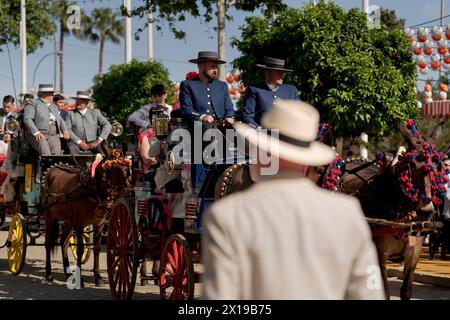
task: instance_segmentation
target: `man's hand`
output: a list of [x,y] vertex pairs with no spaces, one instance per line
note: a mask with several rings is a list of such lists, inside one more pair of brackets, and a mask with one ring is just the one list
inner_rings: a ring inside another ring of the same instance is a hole
[[201,120],[204,122],[209,123],[213,123],[214,121],[214,117],[210,115],[204,115]]
[[149,166],[156,165],[158,163],[156,159],[157,158],[151,157],[147,157],[149,158],[144,158],[143,161],[145,165]]
[[11,135],[8,133],[6,133],[4,137],[4,141],[5,143],[9,143],[11,140]]
[[231,125],[233,125],[235,121],[235,119],[233,118],[225,118],[225,122]]
[[70,139],[70,135],[69,132],[65,131],[63,134],[63,137],[65,140],[69,140]]
[[81,141],[79,145],[82,150],[87,150],[89,149],[89,145],[84,141]]
[[45,136],[41,133],[38,133],[35,137],[35,138],[37,141],[41,141],[46,140]]
[[89,148],[92,149],[96,148],[102,141],[98,139],[95,140],[95,141],[89,144]]

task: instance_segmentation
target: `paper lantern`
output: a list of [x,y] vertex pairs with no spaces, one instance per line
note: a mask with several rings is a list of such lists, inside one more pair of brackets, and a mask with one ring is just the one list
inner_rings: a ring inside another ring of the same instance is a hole
[[236,91],[232,86],[229,90],[229,94],[231,95],[235,95]]
[[443,58],[443,61],[448,64],[450,63],[450,54],[445,54]]
[[424,54],[429,55],[431,55],[433,51],[433,49],[431,48],[427,49],[425,49],[423,50]]
[[447,52],[447,42],[445,41],[443,41],[438,44],[438,53],[442,54],[446,54]]
[[417,108],[421,109],[422,107],[422,103],[420,101],[416,101],[416,104]]
[[237,100],[239,100],[241,96],[242,95],[238,92],[237,91],[234,95],[234,99]]
[[432,86],[430,84],[426,84],[424,87],[424,90],[427,92],[431,92],[432,90]]
[[448,70],[450,69],[450,63],[447,63],[443,62],[442,65],[442,67]]
[[436,41],[438,41],[442,39],[442,34],[443,32],[442,27],[438,26],[434,26],[432,30],[432,39]]
[[242,86],[240,86],[239,91],[241,94],[244,94],[246,90],[246,87]]
[[433,62],[437,62],[441,59],[440,58],[438,54],[432,54],[430,58],[431,61]]
[[423,69],[427,67],[427,62],[425,61],[421,63],[420,62],[419,66],[422,70]]
[[417,39],[420,42],[425,42],[427,39],[429,33],[429,29],[425,27],[420,27],[418,32]]
[[432,97],[428,97],[426,98],[425,99],[425,103],[429,103],[433,102],[433,101]]
[[438,61],[434,61],[432,62],[431,63],[431,67],[434,71],[435,70],[439,69],[440,65],[440,62]]
[[448,86],[445,84],[441,84],[440,86],[440,90],[446,92],[448,92]]
[[419,55],[421,54],[422,50],[420,43],[416,42],[412,42],[414,43],[411,46],[411,50],[414,54]]
[[417,87],[414,87],[413,90],[416,95],[417,93]]
[[439,99],[442,100],[446,100],[447,98],[447,92],[443,91],[442,90],[439,94]]
[[235,77],[231,75],[227,77],[228,84],[229,82],[230,84],[235,82]]
[[432,92],[430,91],[425,91],[424,94],[425,97],[431,97],[432,96]]
[[431,49],[433,48],[433,44],[430,40],[426,40],[423,44],[423,48],[426,49]]
[[428,73],[429,69],[427,65],[425,68],[421,68],[420,71],[420,73],[424,75]]

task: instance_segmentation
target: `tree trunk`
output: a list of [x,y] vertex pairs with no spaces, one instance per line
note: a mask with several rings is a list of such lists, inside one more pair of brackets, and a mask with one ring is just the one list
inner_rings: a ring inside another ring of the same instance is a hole
[[103,61],[104,43],[104,38],[101,38],[100,41],[99,59],[99,74],[98,72],[99,77],[102,77],[103,73]]
[[[225,36],[225,20],[226,8],[226,4],[225,0],[217,0],[217,8],[218,30],[218,55],[219,59],[226,61],[225,54],[226,50],[225,43],[226,45]],[[225,81],[226,75],[226,64],[218,65],[218,76],[219,80]]]
[[63,58],[64,38],[64,20],[62,17],[60,20],[60,33],[59,52],[59,60],[60,80],[60,93],[64,95],[64,71]]

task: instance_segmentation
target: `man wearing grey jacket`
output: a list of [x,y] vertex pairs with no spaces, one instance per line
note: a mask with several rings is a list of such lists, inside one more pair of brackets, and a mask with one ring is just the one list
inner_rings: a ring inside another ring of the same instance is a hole
[[33,99],[28,101],[24,111],[24,122],[25,126],[28,130],[27,137],[30,142],[32,147],[39,152],[40,155],[61,154],[60,132],[63,134],[64,139],[69,139],[69,133],[66,124],[62,119],[58,111],[58,109],[53,103],[53,98],[54,90],[52,84],[39,84],[38,99]]
[[111,125],[107,119],[101,114],[100,110],[87,108],[88,103],[91,99],[88,92],[82,91],[78,91],[77,96],[72,98],[76,99],[76,110],[70,111],[66,119],[66,123],[70,133],[70,139],[68,146],[71,154],[90,153],[101,153],[101,149],[100,144],[105,140],[106,140],[111,130]]

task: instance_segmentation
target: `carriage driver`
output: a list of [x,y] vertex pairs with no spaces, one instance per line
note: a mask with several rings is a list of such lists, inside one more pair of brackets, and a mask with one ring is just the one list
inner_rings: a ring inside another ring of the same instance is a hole
[[38,151],[40,155],[61,154],[60,132],[63,134],[63,138],[67,140],[70,138],[66,124],[62,119],[57,108],[53,103],[54,88],[52,84],[39,84],[38,99],[29,99],[25,107],[24,114],[24,122],[25,126],[28,130],[27,134],[27,138],[34,149]]
[[66,123],[70,133],[70,139],[68,146],[71,154],[90,153],[101,153],[101,149],[100,144],[106,140],[111,130],[111,125],[107,119],[102,114],[99,109],[92,109],[87,107],[88,103],[92,100],[88,91],[78,91],[76,96],[71,98],[76,99],[76,109],[69,112],[66,119]]

